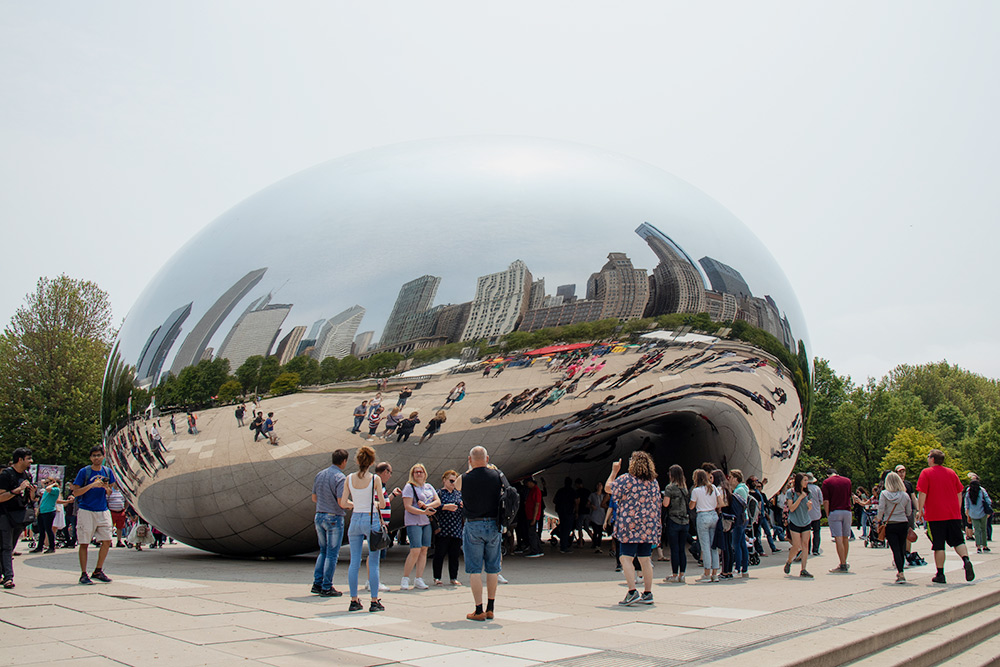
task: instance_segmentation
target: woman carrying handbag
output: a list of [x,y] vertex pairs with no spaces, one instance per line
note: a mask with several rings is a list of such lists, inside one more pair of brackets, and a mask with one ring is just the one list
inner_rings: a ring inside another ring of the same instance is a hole
[[897,572],[895,582],[899,584],[905,584],[904,563],[906,544],[910,530],[909,525],[909,520],[913,512],[912,502],[901,478],[895,472],[891,472],[886,475],[885,482],[885,488],[879,495],[877,518],[879,525],[879,539],[887,541],[892,553]]
[[375,452],[370,446],[363,446],[355,453],[359,471],[348,476],[339,503],[342,508],[353,510],[348,532],[351,557],[348,576],[351,599],[349,611],[360,611],[363,607],[358,597],[358,578],[364,541],[369,540],[368,570],[369,574],[369,589],[371,593],[370,612],[385,611],[378,597],[379,585],[379,550],[386,545],[381,543],[386,534],[379,510],[386,506],[380,478],[369,471],[375,460]]

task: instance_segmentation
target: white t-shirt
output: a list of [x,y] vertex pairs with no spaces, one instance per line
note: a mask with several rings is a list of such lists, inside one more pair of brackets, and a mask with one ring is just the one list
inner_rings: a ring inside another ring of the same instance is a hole
[[701,486],[697,486],[691,493],[691,500],[696,502],[696,509],[698,512],[709,511],[716,511],[718,505],[719,491],[716,487],[712,486],[707,487]]

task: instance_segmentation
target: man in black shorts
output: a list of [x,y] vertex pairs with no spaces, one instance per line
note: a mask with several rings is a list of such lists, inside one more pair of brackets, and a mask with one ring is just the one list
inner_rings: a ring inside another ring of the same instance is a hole
[[936,576],[931,580],[935,583],[946,583],[944,568],[946,554],[945,545],[953,547],[958,555],[962,558],[967,582],[975,579],[973,566],[969,558],[965,544],[961,512],[961,499],[963,486],[956,473],[951,469],[944,466],[945,455],[941,450],[931,449],[928,455],[928,467],[921,472],[917,482],[918,500],[917,521],[926,520],[929,529],[937,572]]

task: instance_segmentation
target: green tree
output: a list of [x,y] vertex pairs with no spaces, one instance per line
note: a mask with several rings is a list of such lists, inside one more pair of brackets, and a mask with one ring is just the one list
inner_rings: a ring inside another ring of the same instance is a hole
[[379,376],[394,372],[398,365],[405,357],[401,354],[390,352],[382,352],[370,356],[363,361],[363,369],[362,374],[369,376]]
[[242,394],[242,384],[237,380],[231,379],[223,383],[218,392],[218,398],[221,403],[234,403]]
[[358,379],[364,374],[365,366],[360,360],[353,356],[348,356],[339,360],[338,369],[338,381]]
[[311,356],[299,356],[294,358],[282,367],[282,372],[295,373],[299,375],[301,384],[307,386],[320,383],[322,375],[321,367],[319,362]]
[[28,294],[0,338],[0,400],[4,406],[0,413],[0,455],[6,461],[13,449],[24,446],[32,448],[36,462],[66,465],[71,470],[86,464],[88,448],[100,442],[101,383],[113,336],[111,307],[106,293],[94,283],[62,275],[54,279],[40,278],[34,292]]
[[264,391],[265,388],[269,388],[281,373],[279,358],[272,356],[264,358],[261,364],[258,381],[259,381],[259,391]]
[[300,378],[297,373],[283,372],[271,383],[269,388],[270,394],[278,396],[296,392],[299,388]]
[[261,366],[265,358],[261,355],[252,355],[235,371],[235,376],[242,386],[244,393],[254,393],[259,391]]
[[963,454],[963,461],[970,470],[977,473],[980,477],[982,485],[994,493],[1000,489],[1000,416],[995,416],[978,428],[966,445]]
[[955,470],[961,478],[965,478],[967,472],[962,460],[956,456],[954,450],[943,445],[933,434],[911,427],[906,427],[898,430],[887,448],[886,453],[880,464],[881,471],[888,471],[901,464],[905,466],[910,480],[915,483],[920,471],[928,467],[927,456],[930,449],[939,449],[945,453],[945,465]]
[[320,364],[321,374],[321,382],[325,384],[335,382],[339,379],[339,360],[336,358],[331,356],[323,359]]

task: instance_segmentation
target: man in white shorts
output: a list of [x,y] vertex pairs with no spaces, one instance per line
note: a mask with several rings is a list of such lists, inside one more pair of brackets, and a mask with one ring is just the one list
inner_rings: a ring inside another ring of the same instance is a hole
[[[116,482],[113,471],[104,464],[104,449],[100,446],[93,446],[90,452],[91,465],[81,469],[74,480],[73,495],[78,498],[77,529],[81,575],[79,580],[80,584],[93,584],[94,579],[104,582],[113,581],[103,572],[103,566],[111,545],[113,523],[107,500]],[[96,569],[88,577],[87,570],[89,543],[96,538],[100,545]]]

